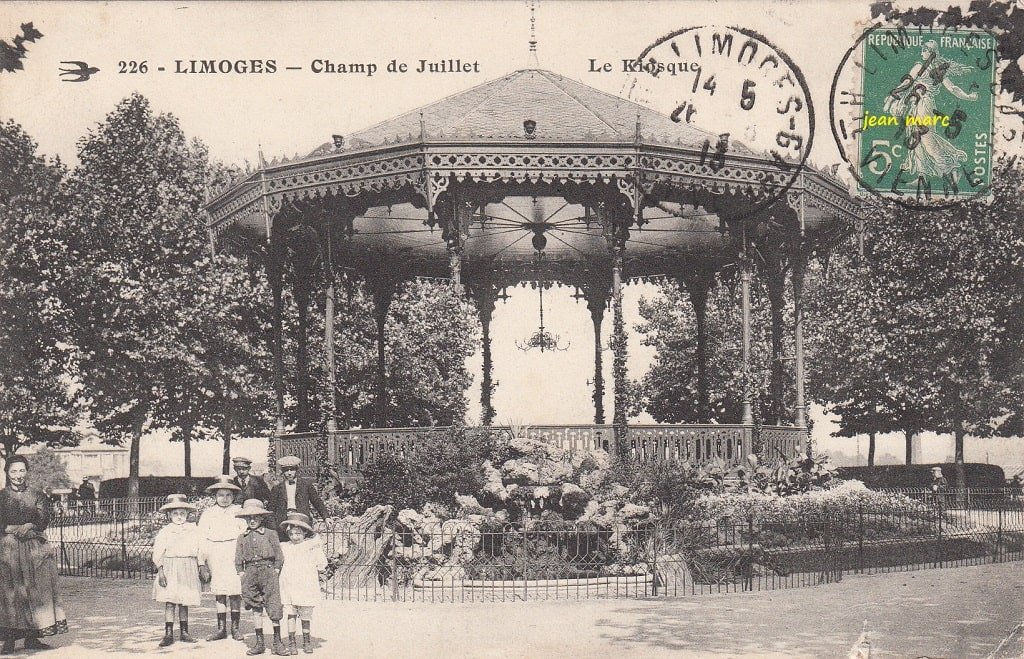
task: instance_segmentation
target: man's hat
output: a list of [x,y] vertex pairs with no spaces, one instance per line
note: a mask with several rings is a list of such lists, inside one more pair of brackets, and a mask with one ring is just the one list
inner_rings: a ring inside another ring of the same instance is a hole
[[159,509],[161,512],[165,512],[176,509],[195,510],[196,507],[187,501],[187,496],[183,494],[172,494],[166,497],[166,503]]
[[301,459],[296,456],[292,455],[288,455],[283,457],[279,459],[277,463],[280,468],[295,467],[297,468],[301,463]]
[[282,530],[287,530],[287,528],[293,526],[304,529],[309,533],[314,533],[310,518],[305,514],[298,512],[288,512],[287,515],[286,520],[281,523]]
[[264,516],[274,514],[271,512],[266,510],[262,501],[258,499],[246,499],[243,504],[241,510],[235,513],[236,517]]
[[941,467],[937,466],[931,468],[932,473],[941,473],[942,471]]
[[240,490],[242,489],[232,482],[230,475],[218,475],[213,483],[204,489],[206,492],[213,493],[218,490],[242,491]]
[[253,460],[243,456],[240,456],[232,458],[232,464],[238,466],[251,466]]

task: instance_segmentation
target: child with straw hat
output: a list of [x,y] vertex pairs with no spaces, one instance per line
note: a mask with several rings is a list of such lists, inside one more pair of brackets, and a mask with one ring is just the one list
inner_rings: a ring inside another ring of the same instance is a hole
[[201,589],[199,570],[201,537],[196,525],[188,522],[188,513],[196,509],[183,494],[171,494],[160,510],[168,515],[170,522],[157,533],[154,542],[152,560],[158,570],[157,578],[154,582],[152,596],[154,600],[165,604],[165,634],[158,646],[165,647],[174,643],[173,628],[176,607],[180,626],[180,641],[188,643],[195,642],[188,631],[188,607],[200,605]]
[[246,608],[255,613],[255,644],[247,651],[247,655],[258,655],[265,652],[263,620],[265,610],[273,625],[273,655],[287,655],[280,634],[280,622],[283,615],[278,576],[284,563],[284,559],[277,533],[264,527],[264,519],[273,514],[265,508],[263,502],[257,499],[248,499],[235,516],[246,520],[246,529],[238,539],[235,556],[235,567],[241,578],[242,598]]
[[235,514],[242,508],[233,502],[240,489],[227,474],[217,477],[214,483],[206,488],[206,492],[214,496],[216,505],[209,507],[202,513],[198,525],[204,539],[206,562],[205,566],[209,572],[209,591],[215,595],[217,618],[217,631],[206,639],[211,642],[228,638],[227,614],[229,607],[231,615],[230,636],[240,641],[245,639],[239,630],[242,586],[234,564],[236,547],[239,536],[245,531],[246,523]]
[[327,567],[326,556],[320,538],[315,533],[307,515],[297,512],[289,512],[281,527],[290,540],[281,546],[286,560],[280,576],[281,597],[288,616],[289,654],[297,655],[295,627],[296,617],[301,620],[303,640],[303,651],[308,654],[313,652],[310,631],[312,609],[322,600],[318,571]]

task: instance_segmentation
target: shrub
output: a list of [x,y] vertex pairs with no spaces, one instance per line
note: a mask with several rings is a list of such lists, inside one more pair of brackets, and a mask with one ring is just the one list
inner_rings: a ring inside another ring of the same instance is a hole
[[[845,479],[855,479],[861,481],[868,487],[872,489],[901,488],[929,488],[932,481],[931,469],[937,466],[941,468],[950,485],[954,486],[955,463],[935,463],[933,464],[842,467],[838,469],[838,476]],[[1005,477],[1002,468],[997,465],[978,463],[965,463],[966,486],[973,488],[1000,488],[1005,486]]]

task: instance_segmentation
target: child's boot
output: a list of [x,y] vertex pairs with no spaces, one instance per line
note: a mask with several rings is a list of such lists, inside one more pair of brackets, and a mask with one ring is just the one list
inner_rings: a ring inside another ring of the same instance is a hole
[[227,638],[227,634],[226,613],[217,613],[217,631],[206,639],[208,641],[213,641],[222,640]]
[[272,654],[279,656],[288,656],[288,652],[282,640],[279,627],[275,625],[272,648]]
[[173,623],[165,623],[165,634],[163,638],[158,645],[158,647],[166,647],[174,643],[173,630]]
[[298,652],[295,632],[289,632],[288,654],[293,656],[298,654]]
[[240,611],[231,611],[231,639],[244,642],[244,635],[239,631],[240,617]]
[[190,643],[195,643],[196,641],[189,633],[189,623],[186,621],[180,621],[180,627],[179,638],[181,642]]
[[253,647],[252,647],[245,653],[250,656],[263,654],[266,648],[265,648],[263,632],[260,628],[255,631],[256,637],[256,641]]
[[307,620],[302,620],[303,648],[303,652],[307,654],[313,654],[313,649],[311,639],[310,627],[311,621]]

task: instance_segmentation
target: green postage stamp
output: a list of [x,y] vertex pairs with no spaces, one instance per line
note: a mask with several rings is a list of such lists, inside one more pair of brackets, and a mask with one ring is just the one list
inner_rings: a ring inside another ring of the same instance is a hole
[[910,197],[920,201],[986,196],[991,183],[996,39],[985,31],[875,28],[863,38],[862,93],[863,102],[860,120],[858,172],[861,185],[888,196]]

